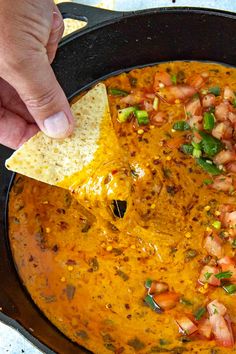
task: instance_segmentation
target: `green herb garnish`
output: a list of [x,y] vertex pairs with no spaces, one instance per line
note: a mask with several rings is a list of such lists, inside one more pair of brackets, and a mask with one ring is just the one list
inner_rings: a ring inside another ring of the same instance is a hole
[[177,83],[177,76],[175,74],[171,76],[171,80],[174,85],[178,84]]
[[160,345],[162,346],[170,344],[170,341],[165,339],[162,339],[162,337],[159,341]]
[[209,279],[212,275],[214,273],[206,272],[204,275],[205,279],[208,280],[209,280]]
[[182,304],[187,306],[191,306],[194,304],[192,302],[187,299],[183,298],[182,298],[178,301]]
[[145,288],[150,289],[150,288],[152,284],[152,280],[151,279],[147,279],[145,282]]
[[121,124],[122,123],[126,122],[130,115],[136,111],[136,107],[126,107],[128,108],[120,109],[118,112],[118,120]]
[[205,112],[203,118],[203,128],[206,130],[212,130],[214,127],[215,123],[215,119],[214,114],[209,112]]
[[193,155],[192,153],[193,157],[198,158],[200,158],[202,154],[202,151],[199,149],[195,149],[194,147],[193,151]]
[[212,157],[216,155],[218,153],[223,149],[223,145],[221,141],[213,136],[202,131],[199,131],[200,136],[202,137],[201,144],[202,148],[204,152],[207,156]]
[[109,88],[108,91],[108,93],[114,96],[126,96],[130,93],[128,92],[127,91],[115,88]]
[[210,87],[208,90],[208,92],[214,94],[215,96],[219,96],[220,94],[220,87],[218,86],[213,86],[215,87]]
[[206,308],[204,307],[200,307],[195,313],[194,315],[195,319],[199,321],[203,316],[206,312]]
[[149,123],[149,121],[148,112],[144,110],[135,110],[134,113],[137,119],[139,125],[145,124],[143,125],[145,125]]
[[236,248],[236,239],[233,240],[231,246],[232,244],[232,248]]
[[211,161],[207,160],[209,159],[201,158],[196,159],[196,160],[199,165],[200,166],[207,172],[213,175],[218,175],[222,173],[220,169]]
[[147,305],[153,310],[160,313],[162,312],[162,310],[160,306],[156,304],[156,303],[153,299],[151,295],[148,294],[145,298],[144,300]]
[[178,121],[173,124],[173,129],[179,131],[183,131],[190,130],[190,128],[189,124],[185,121]]
[[193,153],[194,147],[190,144],[182,144],[180,148],[180,150],[184,153],[188,155],[192,155]]
[[215,276],[216,278],[221,280],[222,279],[228,279],[232,277],[233,273],[230,271],[224,271],[226,272],[221,272],[217,274],[215,274]]
[[236,293],[236,284],[230,284],[228,285],[224,285],[223,288],[228,294],[232,294]]
[[205,179],[204,181],[203,179],[203,184],[207,185],[211,185],[213,182],[213,180],[209,179]]

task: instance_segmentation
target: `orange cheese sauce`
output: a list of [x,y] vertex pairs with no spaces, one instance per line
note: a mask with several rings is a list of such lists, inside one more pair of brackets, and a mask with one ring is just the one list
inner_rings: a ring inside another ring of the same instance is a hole
[[[172,105],[159,101],[160,109],[168,115],[168,120],[161,126],[134,127],[132,122],[118,123],[117,110],[124,107],[120,97],[109,95],[109,100],[112,120],[120,146],[127,159],[133,174],[132,194],[124,218],[117,218],[114,214],[109,222],[100,217],[98,211],[82,207],[68,191],[54,187],[17,175],[10,194],[9,209],[9,236],[14,260],[23,283],[36,304],[55,326],[73,341],[97,354],[120,353],[204,353],[208,354],[223,353],[236,353],[236,347],[228,348],[220,347],[213,337],[207,339],[196,333],[187,337],[180,333],[176,321],[183,314],[194,320],[194,312],[216,299],[225,305],[232,322],[232,328],[235,334],[236,314],[235,295],[229,295],[220,287],[199,285],[198,278],[208,253],[204,246],[205,234],[215,220],[221,205],[229,203],[236,206],[236,198],[234,193],[229,194],[210,188],[203,182],[211,177],[198,166],[193,158],[182,153],[179,148],[187,132],[172,132],[173,123],[184,118],[184,107],[181,103]],[[236,70],[216,64],[193,62],[172,62],[135,70],[108,79],[104,82],[109,89],[114,87],[129,91],[133,88],[152,88],[155,71],[162,70],[175,73],[181,71],[188,77],[207,70],[210,74],[208,86],[229,86],[236,90]],[[167,283],[171,292],[177,293],[180,299],[174,307],[159,314],[145,304],[144,299],[147,294],[144,284],[147,278]],[[235,257],[235,250],[227,240],[222,240],[223,254]],[[112,148],[113,143],[108,134],[106,138]]]

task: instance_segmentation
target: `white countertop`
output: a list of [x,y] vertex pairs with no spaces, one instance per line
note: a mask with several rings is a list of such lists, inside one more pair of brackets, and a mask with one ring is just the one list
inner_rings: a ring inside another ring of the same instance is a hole
[[[209,8],[213,8],[231,11],[236,12],[236,1],[230,0],[162,0],[136,0],[132,1],[122,0],[104,0],[98,3],[101,3],[105,6],[110,9],[114,9],[120,11],[126,11],[157,7],[176,6],[189,6]],[[11,328],[0,322],[0,354],[6,354],[4,353],[13,354],[42,354],[42,352],[35,348],[31,343],[15,330]],[[74,1],[76,2],[95,6],[99,1],[86,0],[88,1]]]

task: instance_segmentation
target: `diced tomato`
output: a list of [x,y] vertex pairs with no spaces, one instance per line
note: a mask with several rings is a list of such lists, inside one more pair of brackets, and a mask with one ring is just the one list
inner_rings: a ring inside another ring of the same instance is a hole
[[235,341],[234,338],[234,334],[232,328],[232,322],[230,317],[227,313],[224,317],[224,318],[226,322],[231,335],[231,337],[233,340],[233,345]]
[[[188,120],[188,122],[191,128],[196,128],[197,130],[201,130],[202,128],[202,122],[203,118],[202,116],[198,116],[194,115],[195,116],[191,116]],[[202,139],[200,136],[200,140]]]
[[[218,261],[218,263],[221,267],[223,272],[228,271],[229,271],[233,274],[232,275],[229,279],[230,282],[235,283],[236,281],[236,263],[234,259],[227,256],[226,256],[222,258]],[[236,215],[236,212],[234,212],[235,213]]]
[[227,102],[221,102],[220,104],[215,107],[215,115],[217,120],[220,121],[224,121],[228,119],[229,107],[229,103]]
[[174,292],[166,292],[164,293],[152,295],[154,300],[162,309],[167,310],[174,308],[177,304],[179,300],[179,295]]
[[145,99],[143,103],[144,109],[148,112],[154,111],[153,110],[153,105],[151,101],[146,99],[146,101]]
[[221,216],[225,214],[226,213],[227,213],[231,212],[235,210],[235,206],[231,204],[222,204],[219,209],[220,209],[221,215]]
[[232,123],[235,125],[236,121],[236,113],[232,112],[229,112],[228,117],[228,118],[231,122]]
[[139,104],[145,100],[146,96],[145,92],[140,90],[134,90],[132,93],[124,97],[120,100],[121,103],[125,103],[129,105]]
[[212,327],[209,319],[207,318],[203,319],[202,318],[199,322],[198,326],[198,330],[199,334],[200,334],[208,339],[210,339],[212,331]]
[[202,113],[201,101],[200,100],[198,97],[193,97],[190,101],[189,100],[185,106],[185,110],[187,117],[196,116],[200,116]]
[[235,161],[236,159],[236,153],[233,151],[226,150],[222,150],[215,156],[213,160],[217,165],[224,164],[229,163],[227,162]]
[[209,235],[205,238],[204,247],[211,256],[215,256],[219,258],[221,258],[223,254],[222,241],[219,237],[220,236],[216,235],[210,234],[212,235]]
[[222,224],[225,228],[228,228],[228,231],[232,237],[236,235],[236,230],[235,226],[236,222],[236,210],[235,212],[236,207],[233,205],[227,204],[223,204],[220,208],[221,213],[220,218],[220,220]]
[[208,108],[214,106],[215,106],[216,98],[214,94],[209,94],[205,95],[202,99],[202,104],[204,108]]
[[200,88],[205,84],[208,79],[209,75],[207,72],[203,72],[205,73],[197,74],[196,74],[189,78],[187,82],[188,82],[189,85],[195,87],[193,88],[198,89]]
[[208,304],[207,307],[208,311],[210,315],[211,317],[211,315],[215,315],[215,314],[223,316],[225,315],[227,311],[226,307],[217,300],[214,300]]
[[152,114],[150,118],[150,123],[156,126],[160,126],[164,124],[166,122],[167,116],[166,118],[166,113],[161,111],[160,110],[159,112]]
[[187,316],[184,316],[177,319],[176,322],[179,327],[179,331],[184,334],[186,335],[190,335],[198,330],[197,326],[195,325],[193,321],[188,318]]
[[227,226],[230,227],[232,229],[236,229],[236,211],[231,211],[233,212],[227,213],[225,214],[224,223],[227,228]]
[[210,187],[219,191],[228,192],[232,190],[233,186],[233,180],[231,176],[218,176],[214,178],[214,182],[212,183]]
[[232,151],[234,149],[233,145],[233,141],[223,139],[222,141],[225,146],[226,149]]
[[217,261],[219,262],[217,262],[222,268],[226,265],[228,265],[235,264],[234,260],[228,256],[226,256],[224,257]]
[[167,283],[163,282],[156,281],[152,281],[152,282],[151,286],[149,290],[149,294],[159,294],[165,292],[167,292],[169,289],[169,287]]
[[157,91],[157,94],[160,98],[169,103],[175,103],[175,99],[176,101],[177,99],[183,101],[193,96],[196,92],[196,91],[193,87],[186,85],[174,85],[172,86],[161,88]]
[[235,95],[233,90],[228,86],[225,86],[223,94],[223,98],[226,100],[230,101],[231,102],[235,99]]
[[154,77],[154,80],[153,89],[155,92],[159,90],[161,88],[159,87],[167,86],[171,86],[172,84],[171,77],[167,72],[163,71],[164,72],[157,72]]
[[214,335],[215,339],[219,346],[220,345],[226,347],[233,347],[234,343],[233,332],[232,334],[231,324],[229,328],[228,323],[222,315],[218,314],[214,314],[210,316],[210,322],[212,327],[212,331]]
[[215,277],[214,275],[219,273],[220,271],[218,267],[210,266],[207,265],[203,267],[200,274],[199,279],[198,279],[200,283],[207,283],[213,286],[220,286],[220,280]]
[[233,129],[230,122],[229,121],[225,121],[218,124],[214,127],[212,131],[212,135],[217,138],[222,140],[225,139],[231,139],[233,134]]

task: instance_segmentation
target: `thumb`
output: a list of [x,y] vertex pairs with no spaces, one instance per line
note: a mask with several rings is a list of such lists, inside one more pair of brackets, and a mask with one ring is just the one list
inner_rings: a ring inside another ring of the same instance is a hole
[[33,56],[28,63],[21,64],[20,70],[14,70],[14,71],[8,81],[16,90],[39,127],[47,136],[54,138],[64,138],[68,136],[72,133],[74,125],[74,121],[69,104],[65,95],[57,80],[48,60],[46,53],[38,53],[36,57]]

